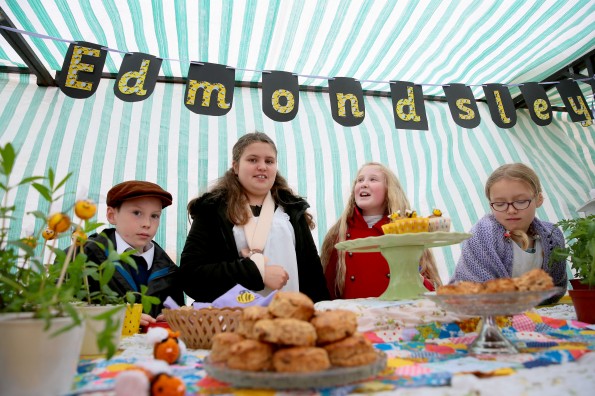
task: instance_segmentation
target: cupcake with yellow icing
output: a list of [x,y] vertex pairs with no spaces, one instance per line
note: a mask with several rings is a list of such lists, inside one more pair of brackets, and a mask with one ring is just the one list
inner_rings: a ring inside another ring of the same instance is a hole
[[390,218],[391,222],[382,226],[383,232],[386,234],[400,234],[411,233],[428,232],[429,228],[429,218],[425,217],[418,217],[416,211],[407,209],[404,216],[402,215],[400,210],[388,216]]

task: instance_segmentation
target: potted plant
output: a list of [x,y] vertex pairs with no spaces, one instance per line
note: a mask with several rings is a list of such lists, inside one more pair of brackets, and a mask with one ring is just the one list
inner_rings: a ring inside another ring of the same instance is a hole
[[588,323],[595,323],[595,280],[595,214],[590,216],[558,221],[557,225],[565,232],[566,238],[566,248],[556,248],[552,254],[551,261],[558,261],[564,259],[568,259],[575,278],[570,281],[573,289],[568,291],[573,303],[579,320]]
[[[64,185],[70,175],[58,181],[50,168],[46,177],[37,176],[27,177],[13,184],[11,177],[17,154],[9,142],[0,148],[0,238],[0,361],[5,363],[0,371],[0,394],[18,395],[63,394],[69,390],[78,363],[84,332],[84,322],[87,317],[102,321],[106,324],[96,336],[96,343],[111,356],[118,346],[113,340],[114,332],[121,332],[121,324],[116,325],[111,314],[89,315],[77,309],[81,301],[124,302],[126,298],[117,299],[107,287],[95,292],[86,287],[88,278],[96,279],[101,284],[108,283],[118,259],[133,263],[126,255],[120,256],[108,245],[109,263],[96,264],[88,262],[86,254],[70,249],[66,253],[52,246],[60,235],[71,238],[71,226],[70,216],[64,213],[55,213],[49,216],[39,211],[30,212],[44,226],[35,233],[16,240],[8,240],[16,208],[9,200],[10,192],[19,186],[28,186],[37,191],[50,205],[59,198],[58,192]],[[78,226],[75,241],[101,225],[88,221],[90,215]],[[129,301],[134,301],[134,296],[128,296]],[[38,241],[43,241],[43,245],[38,247]]]

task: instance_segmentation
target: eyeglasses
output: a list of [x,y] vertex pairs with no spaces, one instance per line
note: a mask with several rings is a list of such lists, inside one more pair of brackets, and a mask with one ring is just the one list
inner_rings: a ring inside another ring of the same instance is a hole
[[493,210],[500,212],[504,212],[508,210],[511,205],[517,210],[523,210],[528,208],[533,199],[528,200],[521,200],[510,202],[491,202],[490,205]]

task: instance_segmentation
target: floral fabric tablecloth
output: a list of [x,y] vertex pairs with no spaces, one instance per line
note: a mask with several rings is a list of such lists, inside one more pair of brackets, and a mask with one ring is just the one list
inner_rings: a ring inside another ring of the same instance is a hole
[[[572,320],[542,316],[539,311],[533,310],[510,317],[499,317],[497,321],[503,332],[519,350],[520,354],[470,356],[466,350],[475,337],[480,319],[455,317],[434,310],[427,300],[416,300],[406,304],[391,305],[413,317],[416,305],[424,318],[406,326],[376,312],[376,324],[360,325],[360,329],[377,347],[388,355],[387,368],[376,377],[361,383],[326,389],[313,390],[299,394],[341,395],[353,393],[402,394],[504,394],[508,388],[513,394],[553,394],[562,387],[565,394],[588,392],[595,388],[595,333],[595,326]],[[152,346],[146,344],[144,334],[123,338],[121,345],[122,353],[111,359],[81,359],[73,385],[73,394],[98,392],[109,394],[113,388],[114,378],[122,371],[140,361],[152,359]],[[208,351],[190,349],[180,363],[172,366],[173,373],[186,383],[187,395],[202,394],[274,394],[274,391],[237,389],[207,376],[201,364]]]

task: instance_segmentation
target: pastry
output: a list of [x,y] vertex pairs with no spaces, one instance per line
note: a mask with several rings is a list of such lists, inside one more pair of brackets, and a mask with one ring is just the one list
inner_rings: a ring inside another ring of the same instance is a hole
[[352,335],[357,331],[357,315],[352,311],[336,309],[338,310],[322,311],[316,312],[314,318],[310,321],[316,330],[318,344],[323,344],[337,341]]
[[254,335],[253,330],[254,325],[258,320],[265,319],[271,319],[273,318],[272,314],[268,311],[267,307],[259,306],[252,306],[243,309],[242,316],[238,324],[238,329],[237,327],[236,332],[242,335],[247,338],[255,339],[258,338]]
[[490,293],[513,292],[518,290],[518,289],[513,279],[509,278],[498,278],[492,279],[484,282],[484,286],[481,292],[484,293]]
[[550,275],[541,269],[533,269],[520,276],[521,277],[514,278],[515,285],[516,285],[519,291],[534,291],[545,290],[553,288],[554,284],[552,279]]
[[418,217],[416,212],[408,209],[403,216],[400,211],[389,215],[391,222],[382,226],[383,232],[386,234],[400,234],[409,233],[428,232],[429,223],[429,219],[424,217]]
[[227,360],[227,365],[229,368],[249,371],[263,371],[271,369],[272,365],[272,361],[273,349],[272,345],[254,340],[246,339],[231,346],[230,351],[230,355]]
[[311,318],[314,312],[314,302],[306,295],[299,292],[287,292],[279,291],[274,296],[268,307],[269,312],[276,317],[283,318],[292,318],[307,321]]
[[451,219],[447,217],[443,216],[441,209],[433,209],[432,215],[428,217],[429,219],[428,232],[449,232],[451,224]]
[[308,347],[298,346],[296,347],[284,348],[276,351],[273,355],[273,367],[278,372],[312,372],[325,370],[331,366],[328,355],[324,349],[317,347]]
[[253,329],[254,333],[258,340],[282,345],[303,346],[314,346],[317,338],[316,331],[313,325],[309,322],[291,318],[277,318],[273,319],[263,319],[256,322]]
[[323,347],[327,352],[332,365],[347,367],[357,366],[369,364],[375,361],[378,356],[376,350],[370,342],[360,333],[355,333],[355,334],[342,340],[326,345]]
[[441,286],[437,290],[437,294],[474,294],[481,293],[484,287],[483,283],[479,283],[468,281],[460,281],[454,284]]
[[212,347],[209,355],[211,362],[227,362],[230,355],[230,351],[232,346],[237,343],[244,340],[244,337],[239,334],[231,332],[224,332],[215,334],[212,338]]

